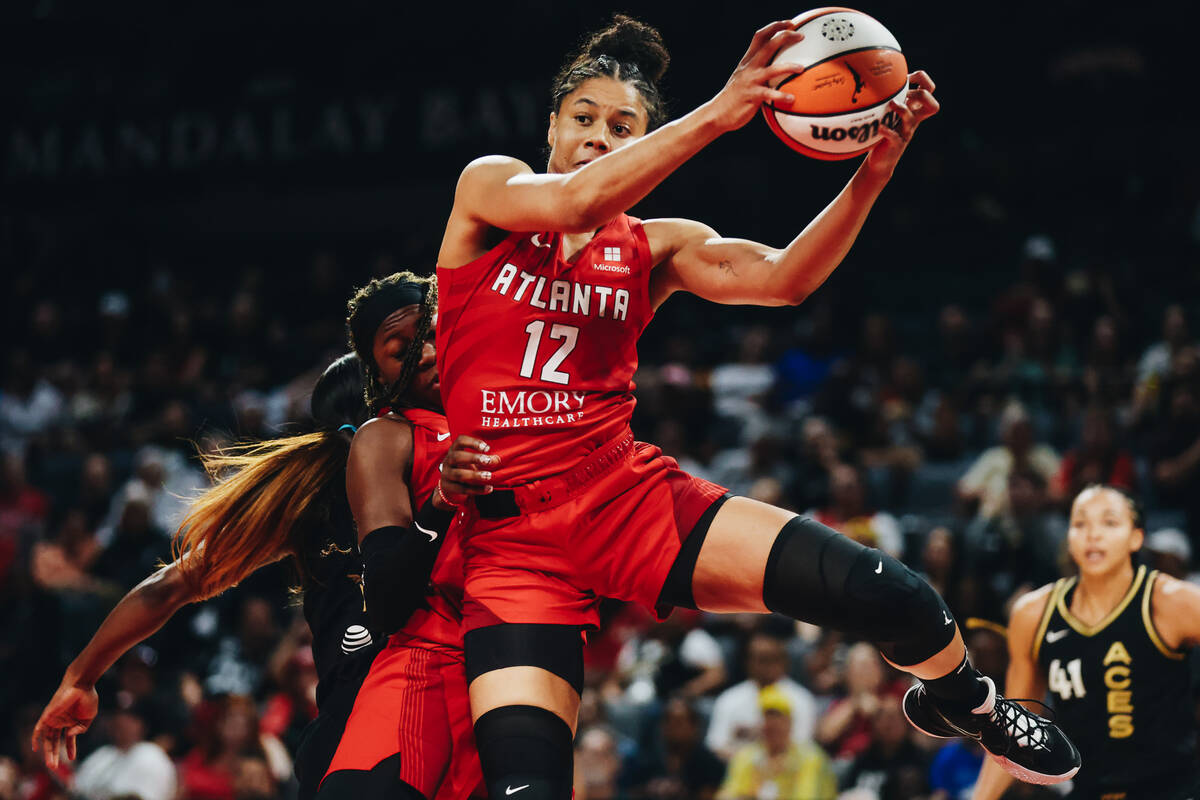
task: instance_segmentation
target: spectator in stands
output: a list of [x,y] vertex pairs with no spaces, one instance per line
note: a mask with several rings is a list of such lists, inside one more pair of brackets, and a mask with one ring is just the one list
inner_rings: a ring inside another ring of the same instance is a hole
[[795,507],[805,509],[825,506],[829,501],[829,484],[832,471],[842,460],[837,436],[827,420],[816,415],[805,418],[800,433],[800,449],[794,464],[794,477],[791,492]]
[[845,696],[833,703],[819,721],[816,730],[816,739],[835,759],[848,762],[866,750],[872,741],[872,725],[885,697],[900,697],[907,687],[895,679],[889,680],[882,659],[876,650],[868,643],[860,642],[849,648],[845,668]]
[[1143,547],[1143,554],[1153,568],[1157,569],[1168,575],[1183,580],[1188,580],[1191,573],[1191,544],[1183,532],[1174,528],[1164,528],[1152,532],[1146,537]]
[[778,437],[764,430],[752,440],[748,446],[729,449],[718,453],[712,464],[713,480],[728,488],[736,494],[749,495],[755,484],[764,479],[771,481],[782,487],[792,483],[794,473],[784,454],[783,443]]
[[970,792],[973,788],[984,760],[984,751],[976,741],[969,739],[957,739],[947,743],[937,751],[930,766],[929,777],[929,788],[947,800],[969,800]]
[[116,525],[105,536],[98,532],[97,538],[104,547],[94,563],[93,572],[96,576],[113,584],[123,593],[153,573],[160,562],[170,561],[170,545],[167,533],[152,521],[150,492],[139,482],[132,482],[126,486]]
[[108,800],[125,796],[135,796],[143,800],[174,800],[176,789],[176,767],[162,748],[146,739],[146,722],[138,706],[117,707],[111,714],[108,727],[111,742],[94,751],[79,764],[75,779],[75,790],[90,800]]
[[1164,310],[1161,331],[1162,339],[1146,348],[1137,365],[1132,413],[1135,420],[1152,413],[1158,406],[1164,383],[1170,374],[1175,354],[1192,343],[1185,312],[1180,304],[1171,304]]
[[1047,482],[1059,470],[1059,458],[1049,446],[1035,442],[1032,424],[1028,414],[1021,404],[1012,401],[1005,408],[1000,417],[1000,432],[1001,444],[984,451],[959,481],[958,492],[962,500],[977,506],[977,516],[988,519],[1002,515],[1009,509],[1009,478],[1017,470],[1031,470],[1042,477],[1043,482]]
[[758,699],[764,689],[772,686],[788,700],[789,717],[792,725],[791,738],[796,744],[803,745],[812,741],[816,722],[816,705],[810,691],[787,676],[789,667],[787,652],[783,642],[777,637],[765,632],[756,632],[749,638],[746,649],[746,665],[747,679],[727,689],[718,696],[714,704],[705,741],[707,747],[723,759],[729,760],[738,749],[758,739],[762,730],[764,719]]
[[258,717],[254,704],[249,698],[237,695],[227,695],[199,709],[197,717],[198,744],[179,764],[180,800],[230,800],[233,796],[241,759],[248,757],[260,759],[269,765],[276,779],[285,779],[290,775],[291,761],[277,738],[259,732]]
[[113,696],[121,706],[135,707],[146,725],[146,738],[169,753],[174,753],[188,724],[188,710],[176,690],[158,668],[158,653],[148,645],[142,644],[133,648],[117,662]]
[[700,613],[679,608],[668,619],[627,640],[618,655],[616,679],[624,685],[624,696],[627,701],[640,705],[664,700],[676,694],[686,697],[697,697],[714,692],[726,681],[724,658],[718,642],[700,624]]
[[262,687],[270,659],[280,633],[275,622],[273,608],[270,602],[263,597],[249,596],[242,601],[236,633],[224,636],[219,640],[217,652],[208,667],[208,673],[204,681],[206,691],[212,695],[231,694],[256,696]]
[[792,740],[791,704],[787,695],[777,686],[768,686],[760,691],[757,704],[763,717],[762,729],[756,741],[737,750],[731,760],[725,780],[718,794],[719,800],[755,800],[766,797],[782,800],[834,800],[836,793],[836,779],[828,756],[812,742],[798,743]]
[[1187,355],[1192,348],[1187,348],[1176,356],[1176,372],[1167,390],[1168,410],[1166,416],[1159,423],[1148,448],[1154,484],[1158,498],[1164,505],[1186,511],[1189,536],[1194,549],[1200,542],[1200,383],[1191,377],[1196,367],[1178,362],[1196,358],[1196,354]]
[[1108,405],[1125,402],[1130,395],[1133,379],[1133,366],[1125,352],[1125,343],[1116,319],[1112,315],[1104,314],[1095,321],[1087,356],[1083,366],[1082,378],[1089,403]]
[[958,616],[969,609],[963,608],[962,585],[964,577],[961,561],[957,556],[957,550],[953,533],[950,529],[944,526],[937,526],[930,530],[921,551],[920,565],[923,577],[947,602],[951,609]]
[[8,352],[6,376],[0,391],[0,451],[24,454],[27,446],[34,437],[44,433],[59,420],[63,412],[64,400],[60,392],[44,377],[40,377],[28,351],[21,349],[15,349]]
[[927,775],[929,759],[912,741],[913,732],[903,713],[900,700],[894,697],[883,697],[872,721],[872,736],[869,746],[854,759],[841,783],[843,789],[864,789],[872,791],[882,800],[902,800],[928,792]]
[[851,465],[841,464],[831,469],[829,488],[830,502],[827,507],[811,510],[806,515],[869,547],[876,547],[898,558],[902,555],[903,543],[899,523],[893,515],[885,511],[873,511],[868,508],[865,489],[860,471]]
[[1009,476],[1008,502],[1002,512],[992,517],[977,517],[967,526],[964,536],[964,559],[967,573],[978,587],[976,614],[992,620],[1005,619],[1004,608],[1013,595],[1054,580],[1060,575],[1059,563],[1067,528],[1066,519],[1051,510],[1045,480],[1039,472],[1019,468]]
[[0,587],[5,585],[16,565],[18,554],[29,546],[29,542],[42,533],[49,516],[49,500],[45,493],[30,485],[26,478],[24,453],[3,451],[0,455]]
[[1134,490],[1134,464],[1131,454],[1116,444],[1111,413],[1103,407],[1092,406],[1084,413],[1078,447],[1067,452],[1061,462],[1060,467],[1050,484],[1050,495],[1053,501],[1061,506],[1067,503],[1088,485],[1102,483],[1129,491]]
[[921,446],[924,461],[936,463],[953,462],[961,459],[966,451],[966,440],[958,408],[951,394],[947,392],[939,392],[920,408],[914,423],[914,428],[917,439]]
[[727,424],[739,427],[742,433],[741,441],[748,442],[760,437],[768,425],[765,407],[775,383],[775,370],[769,362],[768,353],[771,336],[769,329],[762,326],[754,326],[743,332],[739,340],[738,361],[717,365],[709,375],[715,413]]
[[1059,410],[1064,389],[1076,379],[1080,362],[1069,337],[1061,324],[1053,304],[1045,297],[1037,297],[1031,302],[1023,330],[1009,330],[1003,335],[1004,354],[994,373],[994,379],[1008,391],[1013,392],[1040,421]]
[[16,763],[11,759],[5,756],[0,756],[0,800],[18,800],[18,789],[19,771]]
[[812,398],[827,378],[835,362],[845,356],[838,349],[838,338],[834,330],[834,311],[826,295],[817,295],[805,303],[807,316],[802,316],[795,325],[796,342],[781,356],[776,365],[778,377],[777,390],[780,402],[794,413],[809,410]]
[[587,800],[625,800],[628,796],[619,785],[624,766],[618,749],[616,736],[603,726],[595,726],[579,733],[576,738],[574,776],[576,790],[575,794]]
[[637,754],[636,765],[631,781],[630,795],[653,800],[712,800],[724,777],[726,765],[702,743],[703,722],[692,703],[680,696],[668,701],[664,709],[656,740]]
[[311,647],[311,633],[303,617],[298,615],[270,658],[269,671],[278,690],[268,697],[263,707],[260,730],[278,737],[292,754],[296,752],[305,726],[317,716],[316,695],[318,677]]
[[967,402],[978,379],[983,354],[975,331],[967,314],[962,307],[956,304],[950,304],[941,309],[938,316],[938,344],[929,355],[931,364],[929,377],[932,385],[942,390],[957,402]]
[[265,759],[252,755],[244,755],[237,760],[233,781],[233,800],[276,800],[279,796],[277,781]]
[[105,517],[113,491],[113,478],[111,461],[102,453],[95,452],[88,455],[83,462],[78,486],[72,504],[84,512],[86,524],[90,530],[95,530]]

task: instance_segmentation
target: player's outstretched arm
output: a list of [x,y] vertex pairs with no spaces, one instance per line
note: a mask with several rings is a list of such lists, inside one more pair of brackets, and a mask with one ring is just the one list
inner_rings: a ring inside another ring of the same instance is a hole
[[[689,158],[720,135],[745,125],[766,101],[790,102],[788,95],[769,86],[776,78],[801,71],[797,64],[768,63],[775,52],[804,38],[786,21],[779,21],[759,29],[725,86],[716,96],[686,115],[574,171],[563,174],[538,174],[518,159],[496,156],[483,157],[469,164],[459,179],[447,232],[449,239],[457,226],[488,226],[511,231],[538,231],[587,232],[597,228],[634,205]],[[459,266],[444,243],[438,262],[443,267]]]
[[685,220],[651,220],[645,224],[657,265],[651,297],[656,306],[676,291],[686,291],[719,303],[775,306],[799,304],[821,285],[849,252],[874,204],[920,123],[937,112],[940,106],[933,96],[934,84],[925,71],[912,72],[905,105],[893,104],[901,120],[899,131],[883,128],[884,138],[872,150],[837,197],[785,248],[779,249],[748,240],[723,238],[706,225]]
[[41,750],[47,766],[56,767],[60,759],[61,745],[65,745],[67,759],[74,760],[76,751],[76,737],[87,730],[97,713],[98,701],[95,685],[100,676],[131,648],[158,630],[182,606],[194,599],[176,565],[172,563],[160,569],[128,592],[108,615],[87,645],[69,666],[58,688],[37,722],[32,735],[33,750]]
[[[1040,672],[1033,654],[1033,648],[1039,624],[1053,585],[1048,585],[1022,596],[1014,605],[1008,629],[1009,666],[1006,674],[1005,695],[1014,698],[1042,699],[1046,692],[1046,679]],[[1013,777],[991,759],[985,759],[972,796],[972,800],[998,800],[1014,781]]]

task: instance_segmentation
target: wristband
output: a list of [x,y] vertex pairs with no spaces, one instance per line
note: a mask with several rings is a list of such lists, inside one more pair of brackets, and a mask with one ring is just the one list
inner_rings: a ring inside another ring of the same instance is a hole
[[440,482],[436,486],[435,491],[436,495],[447,505],[457,508],[461,508],[465,503],[453,502],[443,491]]

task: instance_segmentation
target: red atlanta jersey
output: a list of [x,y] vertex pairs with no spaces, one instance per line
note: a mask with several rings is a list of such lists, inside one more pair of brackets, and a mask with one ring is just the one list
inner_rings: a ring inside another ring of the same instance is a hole
[[632,377],[637,366],[636,341],[653,314],[649,298],[650,249],[640,220],[622,214],[606,224],[570,262],[562,254],[562,233],[513,233],[486,254],[458,269],[439,269],[438,369],[450,427],[456,434],[469,434],[488,442],[503,459],[494,479],[497,486],[514,486],[566,470],[590,452],[627,431],[635,403]]
[[[427,643],[461,649],[460,625],[463,589],[463,562],[457,521],[452,522],[440,549],[430,578],[431,590],[426,599],[430,607],[418,609],[396,636],[403,638],[418,638]],[[413,431],[413,460],[409,490],[414,514],[429,501],[440,479],[440,465],[451,444],[449,431],[445,416],[425,409],[406,408],[395,411],[410,423]]]

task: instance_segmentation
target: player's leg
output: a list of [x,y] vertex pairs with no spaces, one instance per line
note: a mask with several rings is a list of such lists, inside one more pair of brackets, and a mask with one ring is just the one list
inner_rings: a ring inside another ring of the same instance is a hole
[[469,631],[463,639],[476,744],[489,797],[515,797],[519,800],[569,800],[572,794],[573,770],[573,741],[583,681],[582,639],[579,625],[496,624]]
[[[1078,751],[1056,728],[997,695],[993,683],[970,666],[962,639],[944,601],[920,576],[884,552],[861,545],[819,523],[747,498],[735,497],[724,503],[713,517],[691,565],[682,556],[665,585],[664,602],[675,603],[672,587],[679,585],[678,574],[690,569],[692,598],[696,607],[715,612],[773,611],[874,642],[890,663],[922,680],[918,693],[906,700],[906,711],[917,726],[934,733],[947,724],[954,734],[976,737],[1012,772],[1023,779],[1041,783],[1067,779],[1079,767]],[[916,718],[925,712],[935,718],[929,721]]]
[[316,800],[334,800],[351,797],[362,800],[432,800],[449,767],[454,738],[446,715],[445,674],[458,663],[439,652],[423,648],[393,645],[384,648],[371,664],[370,670],[358,691],[334,753],[317,790]]

